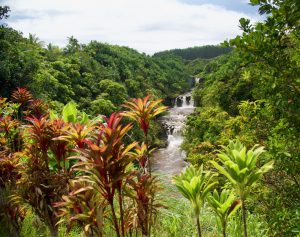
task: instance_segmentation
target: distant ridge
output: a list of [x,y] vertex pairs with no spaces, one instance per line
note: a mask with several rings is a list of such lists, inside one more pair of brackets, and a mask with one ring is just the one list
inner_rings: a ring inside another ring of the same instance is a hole
[[225,47],[217,45],[208,45],[204,46],[199,46],[191,47],[184,49],[175,49],[163,51],[154,54],[153,56],[156,57],[160,57],[164,56],[175,55],[181,57],[182,59],[189,60],[193,60],[198,58],[207,59],[213,58],[223,54],[225,54],[229,53],[232,49],[229,47]]

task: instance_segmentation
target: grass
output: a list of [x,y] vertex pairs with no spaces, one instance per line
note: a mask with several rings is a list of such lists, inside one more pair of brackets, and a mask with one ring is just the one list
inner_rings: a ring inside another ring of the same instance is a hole
[[[50,233],[46,226],[39,219],[35,214],[31,213],[29,213],[25,218],[22,225],[20,236],[23,237],[50,237]],[[67,234],[67,230],[66,226],[61,225],[59,228],[59,237],[79,237],[84,236],[82,232],[79,228],[75,228],[71,229]]]

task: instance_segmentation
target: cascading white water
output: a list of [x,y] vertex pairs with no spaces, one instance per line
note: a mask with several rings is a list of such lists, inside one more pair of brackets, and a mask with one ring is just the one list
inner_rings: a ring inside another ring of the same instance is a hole
[[185,159],[186,155],[185,152],[180,149],[180,145],[183,143],[182,131],[186,117],[193,112],[194,108],[194,102],[192,99],[191,92],[183,95],[176,98],[175,102],[175,106],[169,110],[169,114],[161,118],[162,123],[166,125],[168,137],[168,147],[159,149],[152,155],[151,161],[153,168],[153,170],[167,175],[171,175],[178,174],[186,165]]

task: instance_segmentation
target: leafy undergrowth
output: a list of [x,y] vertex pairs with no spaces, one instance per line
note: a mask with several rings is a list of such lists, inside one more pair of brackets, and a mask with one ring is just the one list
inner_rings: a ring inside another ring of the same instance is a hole
[[[195,224],[190,217],[191,217],[192,213],[190,209],[189,204],[185,199],[176,197],[176,190],[173,185],[167,184],[165,191],[161,195],[161,197],[164,201],[166,208],[161,210],[156,220],[156,223],[151,236],[156,237],[191,237],[196,236],[197,233],[195,227],[194,229]],[[50,237],[50,233],[46,227],[34,214],[31,214],[26,216],[21,229],[21,237]],[[217,222],[212,210],[205,208],[201,214],[201,221],[203,224],[203,236],[210,237],[219,237],[221,232],[221,226]],[[268,231],[266,222],[259,216],[248,212],[248,216],[249,236],[254,237],[261,237],[268,236]],[[242,232],[242,224],[240,216],[238,215],[228,223],[228,237],[240,237]],[[68,232],[65,226],[61,225],[59,229],[59,237],[83,237],[84,235],[80,228],[74,227]],[[108,233],[107,233],[109,237],[116,237],[113,232]],[[137,236],[141,236],[139,233]]]

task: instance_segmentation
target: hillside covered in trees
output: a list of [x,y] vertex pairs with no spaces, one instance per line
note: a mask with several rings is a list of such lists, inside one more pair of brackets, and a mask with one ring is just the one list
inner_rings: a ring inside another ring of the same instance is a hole
[[154,54],[154,56],[173,55],[178,56],[185,60],[194,60],[199,58],[204,59],[209,59],[225,54],[229,53],[232,49],[229,47],[220,46],[212,45],[208,45],[206,46],[197,46],[184,49],[176,49],[168,50],[160,52]]
[[2,24],[0,31],[0,79],[2,84],[0,91],[1,97],[8,97],[16,87],[28,87],[37,98],[45,100],[55,109],[72,100],[78,104],[79,108],[94,116],[100,112],[107,115],[118,108],[126,99],[142,97],[149,93],[155,98],[174,98],[182,92],[189,90],[191,79],[184,67],[182,60],[176,57],[151,57],[126,47],[116,46],[93,41],[86,45],[81,44],[74,38],[70,36],[68,45],[63,49],[51,44],[45,45],[34,35],[25,38],[22,34]]

